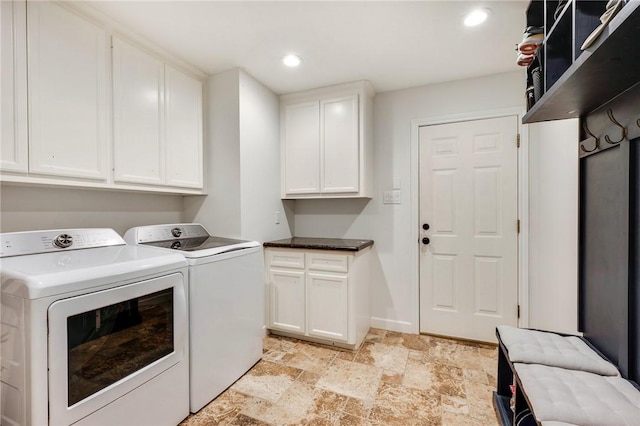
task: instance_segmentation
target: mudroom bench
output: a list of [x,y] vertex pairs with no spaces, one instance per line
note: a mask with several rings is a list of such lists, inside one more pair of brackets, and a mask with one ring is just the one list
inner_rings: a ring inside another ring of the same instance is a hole
[[493,396],[494,405],[503,426],[526,426],[530,425],[559,426],[563,425],[636,426],[640,424],[640,389],[637,384],[623,378],[617,368],[586,340],[579,337],[528,329],[522,329],[506,326],[499,326],[496,331],[499,345],[497,388]]

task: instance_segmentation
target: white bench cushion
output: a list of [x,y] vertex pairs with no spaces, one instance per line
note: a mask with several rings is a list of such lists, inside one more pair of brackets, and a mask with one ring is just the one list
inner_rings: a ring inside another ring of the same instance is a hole
[[615,366],[601,357],[582,340],[575,336],[561,336],[555,333],[524,329],[507,326],[498,326],[497,328],[502,342],[508,350],[508,356],[512,363],[540,364],[574,370],[584,371],[607,376],[620,376],[619,372]]
[[535,364],[520,364],[514,366],[535,417],[540,422],[560,422],[586,426],[638,426],[640,422],[640,392],[628,381],[620,377],[604,376],[590,373]]

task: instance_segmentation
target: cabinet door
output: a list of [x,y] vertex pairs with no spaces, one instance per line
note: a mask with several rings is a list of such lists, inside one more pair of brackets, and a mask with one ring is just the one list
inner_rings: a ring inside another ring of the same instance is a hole
[[164,63],[121,39],[113,37],[114,137],[114,177],[115,181],[163,185],[164,181],[164,144],[162,138],[162,129],[163,121],[161,105],[164,94]]
[[26,30],[26,3],[22,1],[0,1],[1,33],[1,61],[2,65],[1,78],[1,123],[0,170],[19,172],[27,172],[28,168],[27,121],[26,86],[26,39],[24,35]]
[[320,103],[321,109],[320,119],[322,159],[321,164],[321,192],[326,193],[350,193],[359,191],[360,160],[359,132],[358,95],[324,100]]
[[348,341],[348,280],[346,275],[310,272],[307,275],[307,322],[308,326],[307,331],[308,335],[323,338],[340,341]]
[[270,269],[269,273],[270,277],[270,303],[269,310],[270,314],[269,323],[270,328],[304,334],[305,330],[305,286],[304,271]]
[[319,180],[320,176],[319,111],[318,101],[298,104],[286,105],[284,111],[284,157],[283,161],[284,167],[284,194],[320,193]]
[[105,31],[88,20],[58,4],[50,2],[29,2],[27,26],[28,48],[29,134],[29,172],[53,175],[97,179],[106,180],[107,148],[107,40]]
[[166,149],[166,184],[173,186],[203,188],[203,170],[202,115],[202,83],[195,79],[165,64],[165,123],[166,135],[165,139]]

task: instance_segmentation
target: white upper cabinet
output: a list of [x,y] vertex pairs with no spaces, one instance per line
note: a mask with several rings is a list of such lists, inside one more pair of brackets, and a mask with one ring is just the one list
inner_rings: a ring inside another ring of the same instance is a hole
[[320,101],[321,145],[322,149],[321,160],[322,165],[321,172],[321,193],[359,193],[360,147],[359,140],[358,95],[351,96],[324,100]]
[[[0,182],[186,194],[203,194],[203,82],[205,74],[133,34],[126,28],[95,11],[89,2],[73,2],[11,0],[0,2],[1,36],[1,107]],[[115,34],[127,35],[126,41]]]
[[201,82],[168,65],[165,65],[165,142],[166,146],[165,155],[166,170],[165,168],[166,183],[173,186],[203,188],[203,153],[202,94],[203,90]]
[[164,64],[152,56],[114,36],[112,41],[114,122],[114,179],[118,182],[125,182],[151,184],[164,184],[164,147],[161,128],[163,124],[161,107],[164,94]]
[[114,178],[116,182],[122,182],[197,188],[202,188],[203,183],[202,128],[202,86],[201,82],[183,73],[119,38],[113,36],[114,141]]
[[284,186],[286,194],[316,194],[320,192],[320,146],[319,103],[316,101],[284,106],[284,135],[285,143],[283,144],[285,161],[284,166]]
[[1,55],[1,123],[0,170],[16,172],[27,172],[28,166],[27,128],[26,79],[26,53],[25,38],[17,36],[26,31],[26,3],[22,1],[1,1],[0,5]]
[[299,198],[353,198],[372,197],[372,156],[371,123],[373,91],[369,82],[357,82],[294,94],[281,96],[282,134],[281,148],[282,152],[282,198],[292,199]]
[[106,34],[103,29],[65,7],[49,2],[27,2],[27,10],[29,134],[29,171],[33,173],[102,180],[107,179],[107,57]]

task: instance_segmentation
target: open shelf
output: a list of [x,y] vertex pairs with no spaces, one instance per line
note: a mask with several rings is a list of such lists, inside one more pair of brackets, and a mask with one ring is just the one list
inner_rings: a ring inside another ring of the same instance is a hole
[[[545,38],[542,63],[545,76],[544,93],[523,118],[524,123],[581,117],[593,111],[599,106],[640,81],[640,51],[637,47],[640,24],[640,1],[627,2],[617,15],[613,18],[597,40],[585,51],[579,50],[584,41],[600,23],[600,16],[606,8],[607,1],[570,0],[564,7],[556,22],[552,20],[559,2],[533,0],[527,12],[527,23],[538,24],[542,19],[530,17],[533,12],[541,13],[540,3],[544,3],[544,12],[540,15],[545,18],[544,26],[549,29]],[[527,77],[527,85],[530,81],[530,71]]]
[[510,408],[510,398],[508,397],[499,395],[495,390],[493,393],[493,402],[495,410],[499,417],[502,426],[512,426],[514,413]]
[[564,12],[553,25],[551,31],[546,35],[545,42],[545,93],[560,78],[571,65],[573,61],[573,52],[572,15],[566,11],[570,7],[565,7]]

